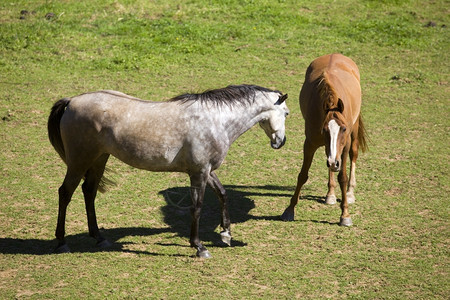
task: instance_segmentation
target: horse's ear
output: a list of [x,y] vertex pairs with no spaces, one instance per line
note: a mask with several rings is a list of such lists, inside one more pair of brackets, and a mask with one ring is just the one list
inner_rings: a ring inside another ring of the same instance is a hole
[[344,109],[344,105],[342,100],[339,98],[338,99],[338,103],[337,110],[341,113],[343,113]]
[[275,104],[277,105],[281,105],[288,97],[288,94],[284,94],[284,95],[279,96],[279,98]]

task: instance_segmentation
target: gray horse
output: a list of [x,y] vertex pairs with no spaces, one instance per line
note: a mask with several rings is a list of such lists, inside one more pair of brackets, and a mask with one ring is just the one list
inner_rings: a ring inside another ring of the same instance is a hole
[[65,220],[67,207],[75,190],[83,178],[82,190],[84,195],[90,236],[94,237],[100,247],[106,247],[111,244],[100,234],[97,223],[94,203],[97,191],[105,182],[103,175],[108,158],[112,155],[134,167],[151,171],[184,172],[190,176],[192,205],[191,213],[192,219],[190,238],[190,245],[197,249],[197,256],[207,258],[211,256],[199,239],[199,220],[206,185],[210,186],[218,196],[222,206],[221,238],[229,246],[231,241],[230,220],[227,207],[227,198],[225,190],[214,171],[221,165],[231,144],[241,135],[258,122],[270,139],[272,148],[277,149],[285,144],[285,119],[289,112],[285,102],[287,95],[270,89],[251,85],[238,85],[208,91],[198,94],[184,94],[164,102],[144,101],[116,91],[102,91],[84,94],[71,98],[64,98],[56,102],[51,111],[48,122],[48,132],[50,141],[67,166],[67,173],[59,191],[59,206],[57,226],[55,235],[59,243],[54,253],[71,252],[65,241]]

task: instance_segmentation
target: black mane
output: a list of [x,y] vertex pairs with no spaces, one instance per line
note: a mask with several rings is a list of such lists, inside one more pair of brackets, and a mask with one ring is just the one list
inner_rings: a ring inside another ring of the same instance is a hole
[[276,92],[282,94],[278,91],[254,85],[231,85],[224,88],[216,89],[212,90],[208,90],[202,93],[196,94],[192,94],[188,93],[177,96],[168,101],[179,101],[182,103],[193,101],[199,101],[203,104],[207,104],[211,103],[215,105],[225,105],[230,106],[237,103],[246,105],[251,104],[254,102],[256,92]]

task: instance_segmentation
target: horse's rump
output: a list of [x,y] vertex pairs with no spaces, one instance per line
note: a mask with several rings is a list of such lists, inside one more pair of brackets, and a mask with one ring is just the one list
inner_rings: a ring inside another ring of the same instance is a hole
[[[70,98],[64,98],[57,101],[53,106],[50,113],[48,120],[48,133],[49,139],[52,145],[59,155],[66,164],[66,155],[63,141],[61,135],[61,120],[64,113],[71,100]],[[115,182],[109,179],[102,175],[98,188],[100,192],[106,192],[108,186],[117,184]],[[104,171],[109,172],[111,171],[108,167]]]

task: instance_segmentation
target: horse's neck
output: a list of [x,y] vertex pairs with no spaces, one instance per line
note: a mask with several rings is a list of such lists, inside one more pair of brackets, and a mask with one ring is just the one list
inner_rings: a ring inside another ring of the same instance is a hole
[[236,105],[231,108],[227,107],[220,112],[222,119],[223,127],[227,134],[231,144],[240,136],[251,128],[260,121],[263,119],[262,113],[267,110],[262,106],[258,105],[258,101],[254,101],[256,102],[250,105]]

